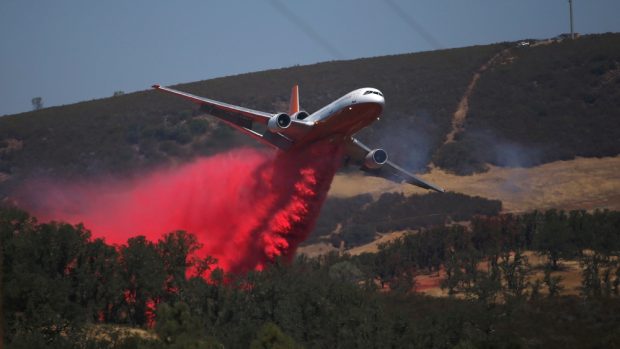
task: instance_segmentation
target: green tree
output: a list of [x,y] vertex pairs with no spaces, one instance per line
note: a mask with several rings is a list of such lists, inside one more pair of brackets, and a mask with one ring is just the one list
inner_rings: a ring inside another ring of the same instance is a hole
[[543,283],[547,286],[548,294],[549,298],[557,297],[564,288],[561,284],[562,276],[553,276],[552,273],[553,269],[551,265],[546,265],[544,271]]
[[582,268],[581,293],[584,297],[593,298],[602,296],[603,294],[610,295],[612,291],[611,272],[611,267],[604,269],[603,276],[603,280],[601,277],[601,271],[608,262],[605,257],[594,252],[582,255],[580,262]]
[[[35,225],[17,211],[8,212],[9,219],[15,219],[11,236],[6,236],[7,223],[5,214],[1,222],[3,233],[2,246],[4,258],[3,267],[3,300],[8,336],[14,338],[33,338],[35,334],[50,342],[60,341],[62,335],[71,333],[89,319],[88,314],[81,309],[75,284],[81,261],[85,253],[90,235],[83,227],[57,223]],[[90,285],[91,279],[87,278],[83,280]]]
[[[162,261],[166,277],[165,284],[165,292],[166,301],[171,301],[170,297],[174,297],[182,291],[186,284],[188,275],[191,269],[198,261],[192,255],[201,247],[195,235],[187,233],[183,231],[176,231],[164,235],[158,242],[156,246]],[[198,270],[194,270],[191,272],[198,272]]]
[[193,316],[188,305],[182,302],[178,302],[172,306],[165,303],[158,304],[155,330],[161,341],[165,343],[167,348],[203,348],[206,342],[205,335],[201,321],[198,317]]
[[334,280],[345,282],[353,283],[355,284],[363,279],[363,274],[360,269],[356,266],[350,261],[343,261],[335,264],[330,267],[329,272],[329,276]]
[[155,244],[149,241],[143,236],[129,238],[126,245],[121,246],[120,250],[121,264],[121,273],[124,284],[127,288],[124,296],[130,324],[143,326],[147,323],[147,311],[150,303],[156,304],[163,293],[166,276],[163,262],[161,256],[159,255]]
[[43,101],[42,97],[35,97],[31,99],[31,102],[33,110],[38,110],[43,108]]
[[283,333],[282,330],[275,324],[270,322],[263,325],[256,335],[256,338],[252,342],[250,346],[251,349],[287,349],[298,348],[298,347],[292,338]]
[[521,298],[529,285],[527,278],[530,273],[530,266],[528,262],[528,258],[522,254],[521,250],[518,249],[512,253],[506,252],[502,254],[499,264],[505,284],[506,291],[504,296],[510,296],[518,298]]
[[75,291],[75,298],[91,321],[114,321],[118,320],[118,313],[123,301],[122,295],[126,285],[121,277],[119,255],[115,247],[108,245],[101,239],[96,239],[87,244],[83,255],[78,258],[72,281],[72,287]]
[[457,259],[457,254],[453,251],[449,251],[447,259],[444,266],[446,276],[441,282],[441,289],[448,289],[448,295],[452,296],[457,293],[460,284],[463,279],[463,273],[460,265]]
[[571,233],[566,214],[562,211],[548,210],[542,218],[544,223],[540,225],[535,237],[535,246],[538,251],[546,255],[553,270],[558,270],[558,262],[560,258],[572,258],[578,253],[574,238]]
[[487,270],[476,270],[471,277],[472,281],[470,286],[465,290],[467,295],[474,295],[478,301],[488,304],[495,303],[496,298],[501,289],[501,276],[499,268],[495,265],[489,265]]

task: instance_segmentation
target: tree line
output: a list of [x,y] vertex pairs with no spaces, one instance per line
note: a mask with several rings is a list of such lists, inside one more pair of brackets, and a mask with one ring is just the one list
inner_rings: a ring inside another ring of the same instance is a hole
[[339,246],[342,240],[347,248],[364,244],[373,241],[378,233],[382,233],[439,226],[455,221],[466,221],[477,215],[495,216],[502,210],[502,201],[470,196],[463,194],[450,192],[448,193],[432,193],[406,196],[402,193],[384,193],[376,200],[369,194],[364,194],[348,198],[329,198],[325,203],[314,230],[306,243],[314,243],[320,241],[328,241],[335,247]]
[[[561,269],[561,260],[578,260],[582,270],[581,294],[585,297],[610,297],[620,295],[620,211],[595,210],[591,213],[581,210],[567,212],[553,209],[545,211],[536,211],[519,215],[506,214],[495,216],[477,216],[471,220],[469,226],[459,225],[437,227],[406,235],[394,241],[381,245],[377,254],[358,257],[365,260],[371,267],[373,277],[380,281],[382,285],[388,284],[393,288],[404,287],[408,291],[414,284],[416,275],[441,271],[446,273],[441,286],[452,295],[460,293],[479,300],[492,302],[500,298],[504,300],[510,298],[539,297],[543,286],[550,297],[557,296],[562,289],[561,277],[551,274]],[[541,280],[529,281],[529,276],[535,271],[529,262],[525,251],[533,251],[547,259],[543,266],[544,276]]]
[[[313,259],[300,256],[290,262],[277,261],[263,270],[233,276],[217,268],[214,259],[192,257],[199,245],[192,234],[180,231],[168,233],[155,242],[140,236],[129,238],[124,245],[110,246],[100,239],[93,239],[85,227],[56,222],[39,223],[25,212],[14,208],[1,208],[0,213],[1,270],[4,341],[11,348],[47,347],[68,348],[100,348],[275,347],[419,347],[438,348],[459,347],[520,348],[535,343],[545,346],[611,347],[620,342],[617,314],[620,309],[614,266],[618,249],[619,213],[610,211],[534,212],[519,216],[475,217],[469,227],[459,225],[426,229],[382,246],[378,254],[355,256],[332,254]],[[548,255],[549,269],[562,267],[562,259],[576,256],[584,260],[584,291],[580,299],[549,291],[547,296],[534,296],[534,287],[523,278],[527,263],[519,254],[528,248]],[[463,293],[466,297],[431,298],[415,293],[413,289],[418,272],[441,270],[451,273],[443,286],[453,294]],[[153,337],[101,335],[99,331],[106,326],[126,326],[149,329]],[[489,268],[477,268],[481,262],[489,263]]]

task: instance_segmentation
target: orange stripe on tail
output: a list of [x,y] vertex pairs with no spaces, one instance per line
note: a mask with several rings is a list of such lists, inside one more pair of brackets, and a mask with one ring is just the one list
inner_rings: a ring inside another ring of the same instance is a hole
[[299,92],[298,85],[294,85],[292,89],[291,94],[289,108],[289,115],[292,115],[300,111],[299,104]]

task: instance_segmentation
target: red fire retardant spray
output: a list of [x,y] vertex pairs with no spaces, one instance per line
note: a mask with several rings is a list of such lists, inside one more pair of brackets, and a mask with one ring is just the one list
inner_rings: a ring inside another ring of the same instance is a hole
[[122,244],[130,237],[142,234],[154,242],[166,233],[177,230],[184,230],[196,235],[202,247],[197,253],[198,257],[212,256],[218,260],[218,266],[226,271],[235,273],[261,269],[276,257],[291,258],[299,243],[303,241],[313,228],[334,176],[341,163],[341,146],[325,140],[306,148],[285,152],[277,152],[242,148],[204,158],[170,169],[158,170],[140,178],[126,181],[105,181],[93,183],[52,184],[48,181],[29,182],[24,206],[42,221],[64,221],[75,224],[82,223],[97,237],[105,238],[107,243]]

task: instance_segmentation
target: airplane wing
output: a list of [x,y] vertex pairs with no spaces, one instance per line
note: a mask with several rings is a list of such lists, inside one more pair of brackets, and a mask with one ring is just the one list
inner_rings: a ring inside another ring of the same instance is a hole
[[291,119],[289,127],[286,128],[286,133],[282,132],[274,132],[267,130],[262,133],[253,130],[253,123],[267,125],[272,118],[278,115],[254,110],[198,96],[158,85],[152,85],[154,89],[184,98],[200,105],[203,111],[220,119],[237,129],[261,142],[276,148],[285,150],[291,147],[297,139],[304,135],[313,125],[299,120]]
[[364,165],[364,161],[367,155],[373,150],[352,136],[350,141],[347,145],[346,153],[350,161],[352,161],[356,164],[361,166],[360,169],[374,176],[381,177],[397,182],[405,182],[427,189],[434,190],[438,192],[446,192],[443,188],[432,183],[426,181],[388,160],[379,169],[372,169],[368,168]]

